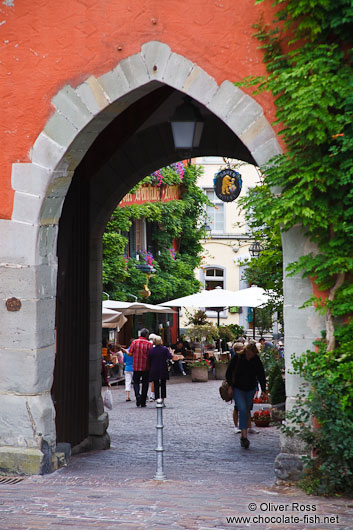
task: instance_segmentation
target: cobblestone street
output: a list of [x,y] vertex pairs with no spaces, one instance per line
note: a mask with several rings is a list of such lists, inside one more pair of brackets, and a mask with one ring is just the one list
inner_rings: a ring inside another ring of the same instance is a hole
[[[318,529],[353,529],[353,504],[351,500],[310,497],[295,488],[274,485],[273,462],[279,450],[279,433],[274,427],[260,429],[261,433],[250,435],[251,446],[248,451],[241,448],[232,425],[232,407],[221,401],[218,394],[219,381],[204,383],[191,383],[189,377],[172,377],[167,387],[167,406],[163,412],[166,482],[153,481],[156,464],[155,448],[156,442],[156,411],[154,403],[148,403],[145,409],[137,408],[134,400],[125,403],[124,386],[113,387],[114,408],[110,413],[111,450],[87,453],[72,457],[70,465],[50,475],[29,477],[14,485],[0,484],[0,530],[28,530],[72,528],[77,529],[120,529],[148,530],[184,529],[196,530],[246,528],[262,530],[271,528],[291,530]],[[227,517],[242,516],[253,518],[246,521],[230,521]],[[285,517],[289,518],[281,523],[274,518]]]

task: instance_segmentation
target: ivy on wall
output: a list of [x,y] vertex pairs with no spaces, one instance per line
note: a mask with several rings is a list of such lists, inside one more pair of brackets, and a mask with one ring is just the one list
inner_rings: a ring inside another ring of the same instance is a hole
[[[328,292],[328,297],[312,297],[308,302],[325,314],[326,325],[322,339],[317,345],[318,351],[306,352],[294,362],[295,370],[311,383],[309,394],[298,400],[298,405],[290,416],[297,427],[287,429],[287,433],[300,435],[314,453],[308,453],[306,473],[302,483],[306,491],[322,494],[342,493],[351,495],[353,488],[353,445],[345,442],[353,437],[353,401],[351,393],[351,383],[353,356],[352,281],[353,259],[353,75],[352,67],[353,7],[351,0],[275,0],[276,17],[268,28],[261,21],[256,27],[256,35],[264,52],[267,74],[264,78],[246,79],[243,84],[272,92],[277,108],[277,123],[286,146],[285,154],[277,157],[263,170],[266,175],[266,188],[253,190],[248,203],[254,205],[257,199],[261,200],[261,206],[253,209],[258,218],[258,227],[262,223],[276,232],[288,230],[297,224],[302,225],[309,239],[316,244],[318,251],[301,257],[289,267],[291,273],[299,273],[314,280],[321,289]],[[317,418],[318,428],[303,424],[303,420],[313,416]]]
[[[197,179],[201,174],[202,169],[192,165],[185,167],[180,162],[159,170],[144,179],[130,191],[134,193],[144,184],[151,184],[156,186],[182,184],[182,195],[180,199],[167,202],[148,202],[141,205],[136,204],[115,209],[103,235],[103,289],[109,294],[111,299],[132,301],[128,294],[134,294],[139,300],[143,300],[141,293],[146,283],[146,275],[136,267],[142,262],[133,258],[127,259],[124,254],[128,240],[124,233],[128,232],[134,220],[143,218],[158,225],[158,229],[154,231],[153,238],[156,251],[154,255],[140,256],[145,260],[152,260],[155,271],[147,283],[152,295],[146,299],[150,303],[158,303],[197,292],[201,285],[194,275],[195,268],[199,267],[202,257],[202,246],[200,242],[205,236],[205,205],[210,204],[207,197],[197,185]],[[178,240],[178,251],[173,249],[173,240]]]

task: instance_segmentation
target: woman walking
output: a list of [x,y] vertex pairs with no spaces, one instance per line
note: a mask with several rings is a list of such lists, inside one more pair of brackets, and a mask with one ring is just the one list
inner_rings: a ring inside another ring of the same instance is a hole
[[148,352],[149,368],[149,381],[154,383],[154,391],[156,400],[161,397],[165,406],[164,401],[166,397],[166,382],[169,377],[167,362],[168,359],[179,360],[185,358],[181,355],[176,355],[171,353],[167,347],[163,346],[162,338],[158,336],[153,341],[155,346]]
[[241,437],[240,442],[242,447],[248,449],[250,444],[248,437],[248,414],[251,409],[255,393],[257,389],[257,382],[259,382],[263,392],[266,393],[266,379],[263,365],[258,354],[258,350],[255,343],[249,343],[238,354],[237,352],[230,362],[226,374],[226,380],[233,388],[233,397],[239,413],[239,427],[241,431]]

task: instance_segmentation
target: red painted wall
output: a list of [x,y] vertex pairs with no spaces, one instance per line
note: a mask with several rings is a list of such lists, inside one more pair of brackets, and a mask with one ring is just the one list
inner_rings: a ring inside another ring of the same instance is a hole
[[[0,92],[1,110],[0,131],[2,148],[0,152],[0,218],[11,218],[13,203],[13,193],[10,182],[12,162],[27,162],[29,151],[53,110],[50,104],[52,98],[66,83],[75,87],[91,75],[99,76],[115,67],[120,60],[139,51],[143,43],[153,40],[158,40],[169,45],[172,50],[195,62],[216,80],[219,84],[225,80],[238,81],[247,75],[263,75],[262,53],[257,49],[258,43],[251,35],[255,32],[251,25],[257,22],[265,10],[265,20],[270,18],[270,2],[255,7],[255,0],[71,0],[60,1],[34,0],[28,2],[21,0],[1,2],[0,13],[0,67],[1,75]],[[270,94],[256,96],[271,123],[274,118],[274,109]]]

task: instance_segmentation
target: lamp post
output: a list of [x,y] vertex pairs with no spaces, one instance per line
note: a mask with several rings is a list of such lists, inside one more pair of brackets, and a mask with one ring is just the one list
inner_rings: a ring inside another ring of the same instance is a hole
[[[263,249],[258,241],[255,241],[250,245],[249,250],[250,255],[255,258],[258,258],[260,254]],[[256,321],[256,309],[254,306],[253,311],[253,338],[255,341]]]
[[190,150],[199,147],[204,124],[200,111],[193,105],[189,99],[185,99],[183,103],[178,107],[175,110],[170,120],[172,131],[175,149],[185,149]]

